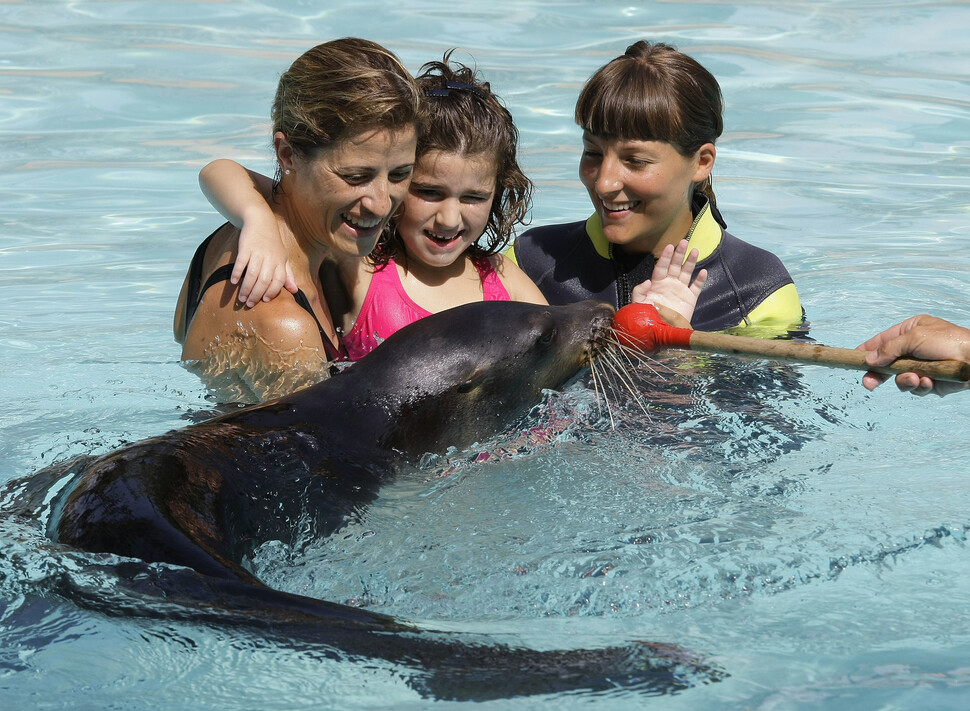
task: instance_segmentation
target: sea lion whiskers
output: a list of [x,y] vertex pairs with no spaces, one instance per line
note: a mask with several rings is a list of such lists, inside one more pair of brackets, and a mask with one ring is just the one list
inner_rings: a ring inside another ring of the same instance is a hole
[[619,339],[615,327],[611,329],[612,333],[611,342],[616,349],[620,351],[626,361],[633,367],[644,366],[654,375],[659,377],[662,374],[652,365],[660,363],[645,352],[647,349],[629,345],[629,341],[633,340],[639,343],[645,343],[641,340],[624,332],[623,339]]
[[611,428],[615,428],[615,421],[613,415],[612,408],[606,395],[604,386],[599,381],[603,376],[597,376],[597,372],[596,361],[590,361],[590,371],[594,392],[596,396],[596,401],[599,414],[602,416],[603,410],[603,405],[601,405],[601,396],[611,423]]
[[591,325],[591,332],[585,355],[585,363],[590,369],[591,379],[599,414],[602,416],[604,404],[611,423],[611,427],[615,429],[615,422],[610,404],[605,390],[604,373],[598,373],[597,365],[610,349],[613,329],[611,323],[602,318],[596,318]]
[[640,352],[623,344],[616,336],[615,329],[611,328],[596,335],[595,357],[590,361],[590,365],[593,387],[601,414],[600,398],[601,394],[611,421],[611,426],[615,428],[615,422],[606,387],[607,384],[613,391],[626,390],[649,419],[649,412],[631,376],[631,372],[635,365],[645,365],[656,375],[656,370],[649,365],[653,361]]
[[649,413],[646,405],[640,395],[631,375],[633,362],[621,349],[614,348],[609,351],[610,359],[606,362],[610,367],[610,371],[614,380],[619,381],[619,385],[613,384],[614,389],[625,389],[649,419]]

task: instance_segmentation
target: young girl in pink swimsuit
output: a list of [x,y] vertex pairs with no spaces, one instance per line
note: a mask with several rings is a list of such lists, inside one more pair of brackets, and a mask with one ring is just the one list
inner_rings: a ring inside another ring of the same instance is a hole
[[[514,227],[526,219],[533,187],[516,162],[518,133],[508,110],[468,66],[449,64],[449,52],[442,61],[425,64],[416,80],[424,95],[425,124],[419,136],[409,190],[393,224],[366,258],[335,254],[323,264],[319,276],[323,293],[350,359],[359,360],[399,329],[427,315],[464,304],[484,300],[512,300],[546,304],[546,299],[531,279],[501,252],[511,243]],[[217,160],[203,168],[199,178],[204,193],[218,210],[242,231],[232,281],[243,279],[239,297],[250,305],[273,298],[284,285],[292,291],[288,265],[268,202],[272,199],[273,181],[230,160]],[[707,273],[687,285],[697,254],[686,255],[686,242],[660,262],[652,280],[637,287],[634,301],[649,301],[684,314],[688,320]],[[337,177],[350,182],[367,179],[342,166]]]

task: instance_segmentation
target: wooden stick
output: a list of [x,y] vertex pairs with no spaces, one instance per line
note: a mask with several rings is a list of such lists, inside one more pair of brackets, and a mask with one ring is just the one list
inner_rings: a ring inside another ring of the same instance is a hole
[[866,351],[832,347],[792,341],[772,340],[708,332],[694,331],[690,334],[690,350],[716,353],[758,356],[770,359],[809,364],[816,364],[854,370],[872,371],[891,375],[906,372],[914,372],[934,379],[959,382],[970,382],[970,363],[953,360],[930,361],[914,359],[900,358],[885,366],[870,366],[865,361]]

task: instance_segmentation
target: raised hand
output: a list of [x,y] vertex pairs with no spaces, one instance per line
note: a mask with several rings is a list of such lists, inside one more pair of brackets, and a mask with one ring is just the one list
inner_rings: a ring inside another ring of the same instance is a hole
[[707,278],[707,269],[700,270],[692,282],[692,276],[698,259],[698,250],[693,248],[688,255],[688,240],[682,240],[675,246],[669,244],[665,247],[654,268],[651,278],[633,288],[632,297],[633,303],[648,303],[674,311],[689,322],[693,314],[697,299],[702,290]]

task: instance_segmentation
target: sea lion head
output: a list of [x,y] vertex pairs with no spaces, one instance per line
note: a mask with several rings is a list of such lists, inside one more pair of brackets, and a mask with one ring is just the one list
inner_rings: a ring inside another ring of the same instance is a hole
[[511,301],[505,302],[478,302],[451,309],[420,320],[391,336],[384,344],[355,365],[353,369],[375,370],[374,377],[382,383],[397,383],[383,393],[389,407],[397,411],[396,425],[387,445],[410,454],[442,450],[450,446],[463,447],[502,431],[540,401],[543,389],[558,389],[587,365],[608,336],[613,309],[603,302],[588,301],[562,306],[537,305]]

